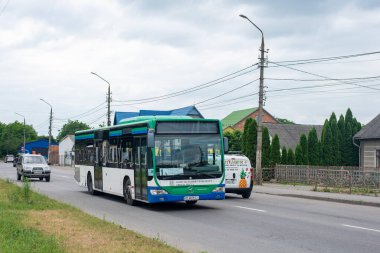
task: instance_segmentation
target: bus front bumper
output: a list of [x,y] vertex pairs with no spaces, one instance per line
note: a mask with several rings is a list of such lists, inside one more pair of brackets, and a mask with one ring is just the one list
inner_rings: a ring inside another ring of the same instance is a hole
[[175,202],[193,200],[221,200],[225,199],[225,192],[212,192],[205,194],[166,194],[154,195],[150,194],[150,189],[156,189],[158,188],[149,187],[148,192],[148,202],[150,203],[171,202]]

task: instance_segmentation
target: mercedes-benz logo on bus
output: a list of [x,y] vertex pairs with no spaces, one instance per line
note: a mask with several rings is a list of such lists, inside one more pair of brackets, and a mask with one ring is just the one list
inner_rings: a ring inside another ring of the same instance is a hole
[[193,186],[189,186],[188,188],[188,192],[191,193],[193,193],[194,189]]

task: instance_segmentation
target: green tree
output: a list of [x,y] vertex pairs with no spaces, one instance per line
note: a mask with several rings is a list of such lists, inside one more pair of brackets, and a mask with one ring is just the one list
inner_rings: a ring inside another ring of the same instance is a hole
[[90,126],[85,123],[81,122],[77,120],[73,121],[69,120],[66,124],[65,123],[59,132],[57,139],[59,141],[63,139],[66,136],[70,134],[74,134],[76,131],[90,129]]
[[352,141],[353,131],[353,118],[352,111],[348,108],[346,112],[345,119],[345,133],[343,143],[344,141],[344,147],[343,153],[344,161],[343,165],[350,166],[353,164],[353,151],[352,153],[353,147]]
[[302,151],[302,158],[301,156],[302,161],[301,163],[302,165],[306,165],[309,164],[308,159],[308,142],[307,138],[305,134],[302,134],[300,138],[300,144]]
[[281,154],[281,164],[285,165],[288,164],[288,155],[287,150],[285,146],[283,146]]
[[[16,121],[14,123],[10,123],[6,125],[3,123],[2,128],[0,139],[0,152],[3,157],[6,153],[11,154],[17,154],[20,150],[20,148],[24,141],[24,124],[20,122]],[[25,136],[26,142],[36,140],[37,134],[33,126],[29,125],[25,125]]]
[[340,144],[339,139],[340,141],[340,133],[335,113],[333,112],[331,116],[330,117],[329,122],[332,135],[332,161],[331,165],[335,165],[336,166],[340,164],[341,159]]
[[279,118],[276,117],[275,119],[277,120],[279,124],[296,124],[292,121],[287,119]]
[[338,123],[339,135],[339,142],[340,158],[339,165],[344,165],[345,163],[345,137],[346,133],[345,128],[345,120],[343,115],[340,115],[339,119],[337,125]]
[[304,165],[303,157],[303,153],[302,148],[300,144],[299,143],[296,147],[295,152],[295,164],[298,165]]
[[230,151],[241,151],[242,135],[241,131],[237,130],[233,131],[228,131],[224,133],[224,137],[227,137],[229,141],[229,147]]
[[351,140],[352,148],[352,165],[355,166],[359,166],[359,148],[355,145],[353,144],[352,139],[354,135],[360,131],[362,127],[360,122],[359,124],[355,117],[353,120],[353,128]]
[[270,157],[271,165],[274,166],[281,163],[281,150],[279,138],[277,134],[273,138],[270,150]]
[[270,137],[268,128],[264,127],[263,129],[262,147],[262,168],[265,168],[270,166],[270,145]]
[[288,163],[286,164],[290,165],[294,165],[296,164],[295,157],[295,156],[293,151],[290,147],[287,154],[288,158]]
[[326,166],[331,166],[333,163],[332,144],[332,134],[328,120],[325,120],[325,121],[322,132],[322,138],[321,142],[322,148],[322,164]]
[[246,123],[245,121],[244,131],[242,135],[243,141],[242,140],[243,146],[243,154],[247,156],[250,160],[251,164],[254,168],[256,165],[256,156],[257,136],[257,124],[255,120],[251,119],[247,119]]
[[308,157],[309,163],[307,164],[314,165],[319,165],[320,156],[318,139],[317,132],[315,128],[313,127],[311,131],[309,132],[308,137]]

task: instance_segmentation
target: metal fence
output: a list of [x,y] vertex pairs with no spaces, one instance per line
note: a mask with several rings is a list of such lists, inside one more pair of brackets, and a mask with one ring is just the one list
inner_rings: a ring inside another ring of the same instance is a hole
[[379,168],[364,168],[366,169],[355,167],[333,167],[299,166],[278,166],[274,168],[274,176],[277,182],[284,183],[299,183],[326,187],[349,188],[355,187],[360,188],[365,188],[380,189],[380,172]]

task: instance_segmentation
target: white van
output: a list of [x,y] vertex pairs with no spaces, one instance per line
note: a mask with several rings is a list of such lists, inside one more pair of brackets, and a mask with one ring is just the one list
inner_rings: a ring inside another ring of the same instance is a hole
[[242,195],[243,198],[248,198],[250,197],[253,185],[253,175],[254,175],[252,166],[251,166],[250,161],[246,156],[238,154],[225,154],[224,158],[225,162],[225,189],[226,193],[234,193]]

